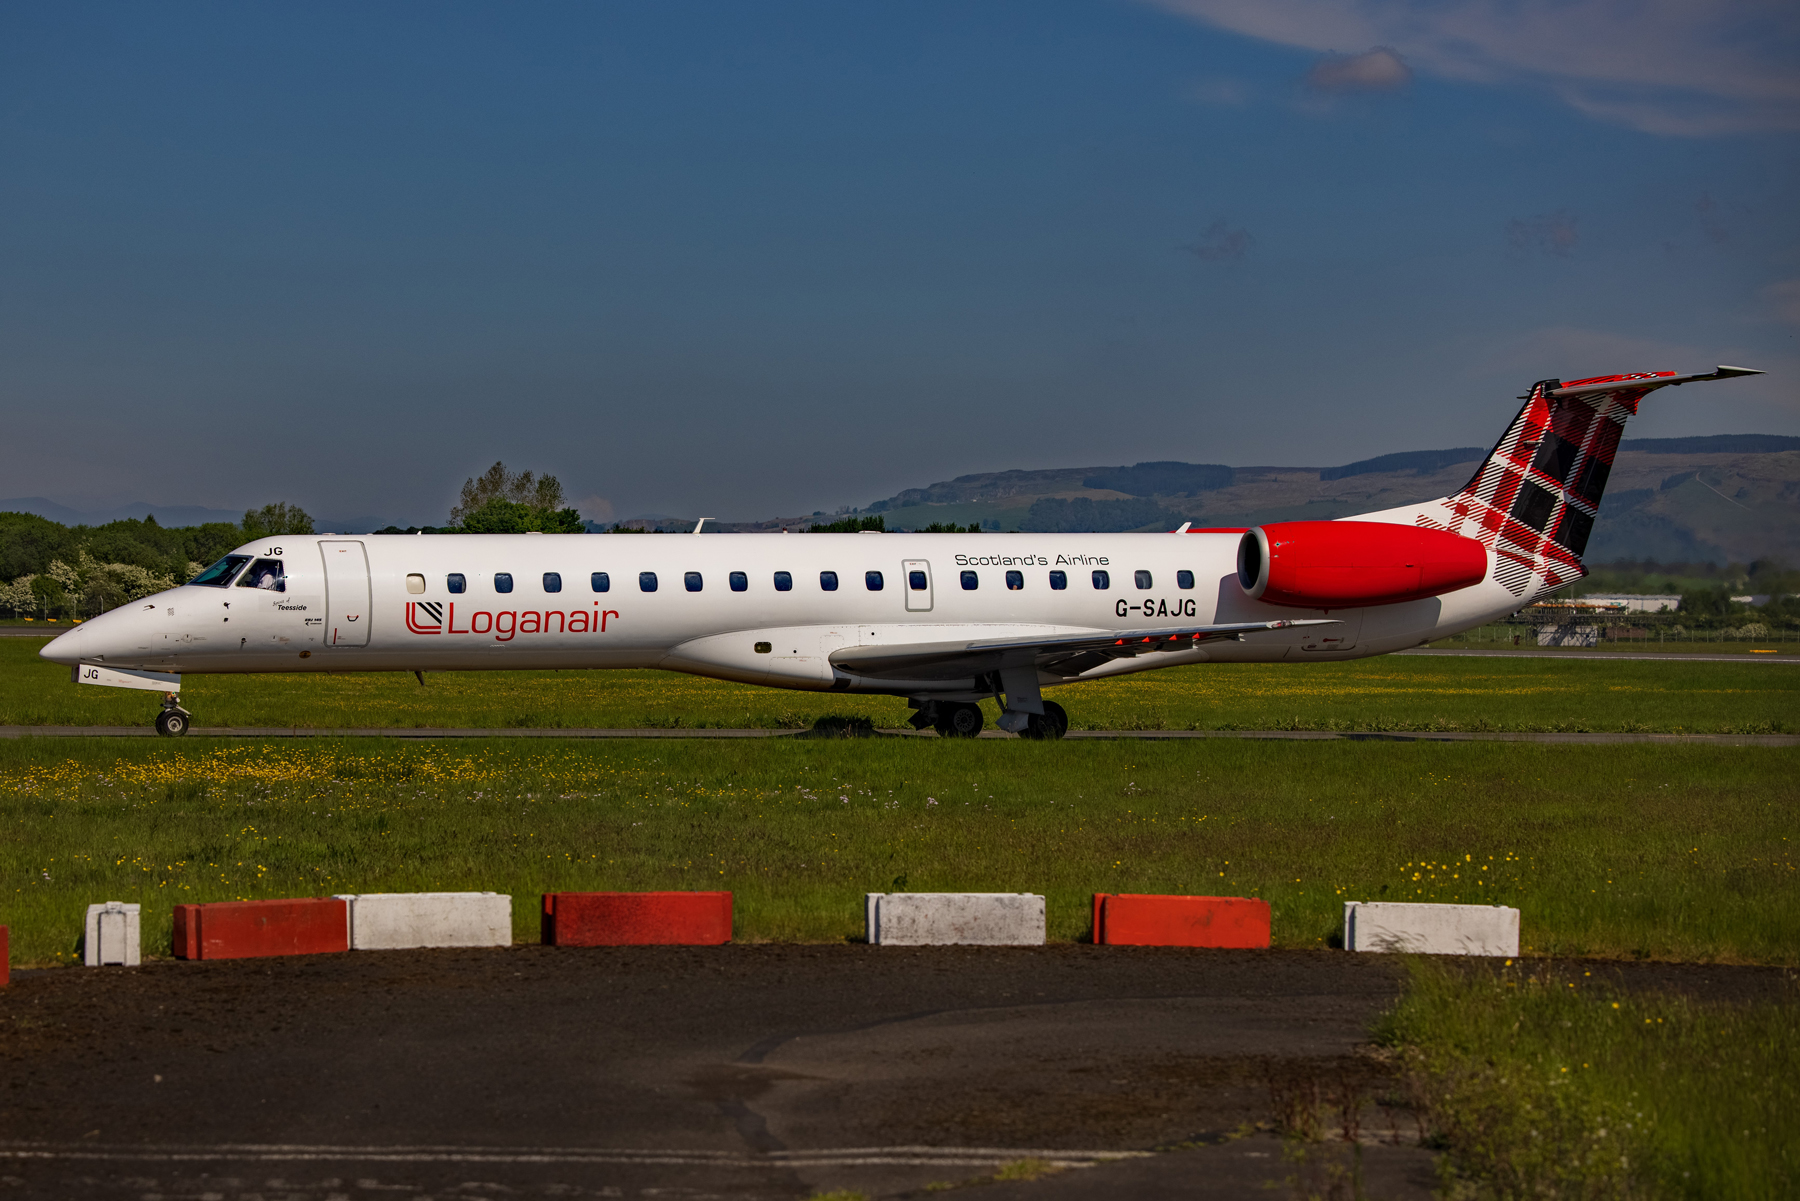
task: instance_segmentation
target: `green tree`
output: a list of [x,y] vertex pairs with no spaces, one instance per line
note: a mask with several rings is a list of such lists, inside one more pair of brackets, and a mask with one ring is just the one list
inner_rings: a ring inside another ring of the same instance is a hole
[[561,484],[553,475],[536,476],[532,471],[511,472],[499,461],[481,476],[465,480],[458,503],[451,511],[451,520],[461,533],[582,533],[587,527],[577,511],[566,506]]
[[310,534],[315,532],[312,519],[303,509],[285,502],[275,502],[264,506],[259,510],[247,510],[242,521],[242,528],[245,541],[254,541],[277,535],[298,534]]
[[1732,601],[1733,588],[1729,585],[1722,585],[1717,587],[1683,592],[1680,606],[1680,614],[1684,620],[1698,626],[1704,626],[1721,623],[1732,617],[1742,607]]
[[860,517],[850,516],[829,523],[812,525],[808,532],[854,533],[865,531],[874,531],[885,532],[885,517],[881,515]]
[[562,487],[556,477],[550,475],[536,476],[529,470],[518,473],[510,471],[498,461],[481,476],[467,479],[462,488],[458,504],[450,511],[451,523],[466,525],[467,518],[497,499],[546,512],[554,512],[564,509],[566,504]]
[[54,559],[69,559],[75,557],[77,540],[70,528],[33,514],[14,512],[0,513],[0,578],[13,579],[26,574],[42,575]]
[[460,531],[467,533],[583,533],[587,527],[578,512],[571,508],[549,510],[496,497],[487,501],[477,509],[463,516]]

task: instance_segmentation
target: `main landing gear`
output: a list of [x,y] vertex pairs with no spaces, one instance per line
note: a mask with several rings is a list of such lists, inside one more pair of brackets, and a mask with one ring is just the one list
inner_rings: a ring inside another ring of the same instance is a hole
[[940,703],[934,726],[941,737],[974,738],[978,736],[985,723],[984,715],[978,705],[970,703]]
[[1068,717],[1063,707],[1053,701],[1043,701],[1043,715],[1028,715],[1027,725],[1021,732],[1021,737],[1038,740],[1059,740],[1066,734],[1068,726]]
[[162,709],[155,718],[154,725],[159,736],[170,737],[185,735],[188,731],[192,715],[180,706],[175,694],[165,694]]
[[[925,701],[910,720],[916,729],[923,729],[930,725],[943,738],[974,738],[980,734],[985,724],[984,715],[979,705],[965,702]],[[1028,715],[1026,724],[1019,732],[1021,737],[1036,740],[1057,740],[1063,737],[1069,727],[1066,711],[1056,702],[1043,701],[1043,715]]]

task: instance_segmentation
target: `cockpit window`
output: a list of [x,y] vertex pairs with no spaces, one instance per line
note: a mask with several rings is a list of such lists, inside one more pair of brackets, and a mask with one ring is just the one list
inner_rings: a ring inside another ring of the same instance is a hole
[[191,585],[219,587],[227,587],[243,566],[251,560],[251,556],[229,554],[187,582]]
[[280,592],[285,592],[285,580],[282,560],[261,558],[255,560],[238,581],[237,586]]

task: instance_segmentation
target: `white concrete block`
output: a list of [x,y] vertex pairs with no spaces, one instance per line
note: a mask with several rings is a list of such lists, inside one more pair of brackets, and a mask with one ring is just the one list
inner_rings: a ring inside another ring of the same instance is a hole
[[1430,903],[1346,902],[1344,912],[1344,943],[1347,950],[1367,952],[1404,952],[1457,955],[1515,956],[1519,955],[1520,911],[1511,907]]
[[1005,893],[901,893],[893,894],[865,894],[867,941],[880,945],[1043,945],[1046,940],[1045,900],[1041,895]]
[[348,907],[351,950],[399,949],[441,947],[509,946],[512,942],[511,897],[503,893],[446,893],[340,894]]
[[86,915],[84,947],[84,962],[86,966],[105,966],[109,965],[138,966],[141,958],[141,924],[139,903],[109,902],[89,905]]

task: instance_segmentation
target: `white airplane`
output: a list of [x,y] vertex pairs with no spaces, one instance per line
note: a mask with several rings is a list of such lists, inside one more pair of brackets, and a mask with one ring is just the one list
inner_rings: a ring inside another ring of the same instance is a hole
[[1345,660],[1406,649],[1501,618],[1586,574],[1581,560],[1625,422],[1654,388],[1761,373],[1724,365],[1707,374],[1648,373],[1540,383],[1466,488],[1448,497],[1345,519],[1152,534],[855,534],[796,537],[567,535],[284,536],[244,544],[182,586],[112,610],[57,637],[40,654],[71,667],[76,682],[164,691],[158,733],[184,734],[191,716],[178,703],[182,675],[212,673],[658,668],[781,688],[908,697],[914,727],[970,738],[985,724],[978,701],[998,700],[1001,728],[1035,738],[1061,738],[1068,718],[1043,688],[1187,663]]

